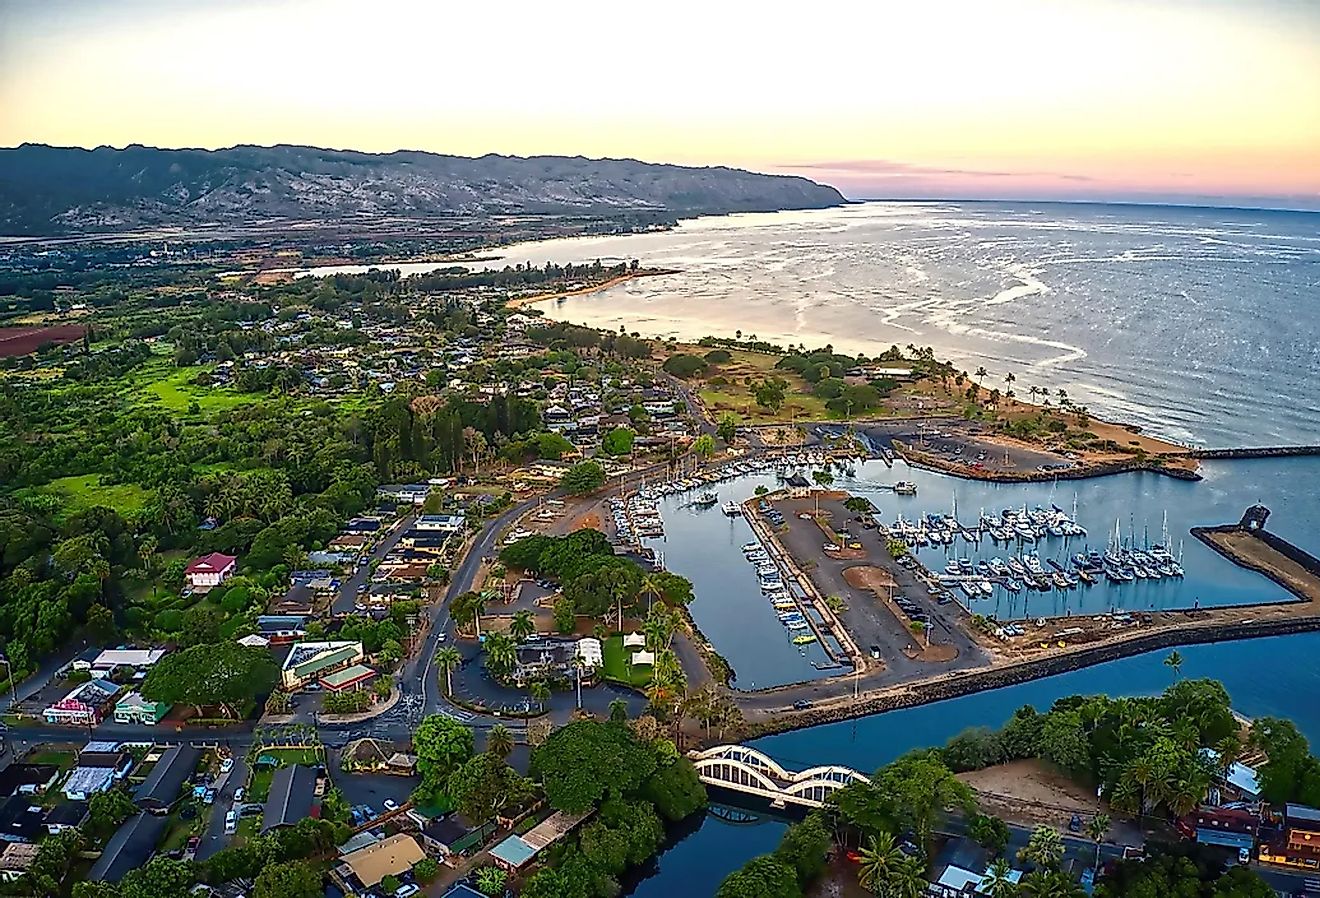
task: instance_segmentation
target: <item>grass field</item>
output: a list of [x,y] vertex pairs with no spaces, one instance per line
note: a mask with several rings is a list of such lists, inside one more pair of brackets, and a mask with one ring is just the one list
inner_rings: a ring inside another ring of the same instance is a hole
[[89,474],[59,478],[39,487],[32,487],[18,492],[20,496],[24,494],[55,496],[61,503],[60,516],[67,516],[94,506],[104,506],[114,509],[126,517],[140,510],[148,497],[147,491],[135,484],[101,484],[99,474]]
[[[798,375],[774,367],[781,357],[776,355],[734,350],[730,361],[710,368],[703,377],[694,381],[695,390],[716,421],[726,413],[733,413],[740,423],[754,424],[785,423],[796,421],[825,420],[842,417],[826,409],[824,400],[812,394],[810,385]],[[756,405],[748,378],[754,383],[777,375],[789,383],[785,404],[777,411],[773,412]],[[708,350],[692,346],[688,351],[701,356]]]
[[228,388],[198,386],[190,382],[206,367],[176,368],[165,360],[146,363],[130,376],[134,400],[159,405],[173,412],[186,413],[194,400],[203,414],[224,410],[256,402],[260,397],[255,394],[240,393]]
[[602,646],[603,662],[603,674],[606,679],[639,688],[645,687],[651,680],[651,666],[632,666],[627,663],[626,656],[632,653],[625,653],[622,634],[607,637]]

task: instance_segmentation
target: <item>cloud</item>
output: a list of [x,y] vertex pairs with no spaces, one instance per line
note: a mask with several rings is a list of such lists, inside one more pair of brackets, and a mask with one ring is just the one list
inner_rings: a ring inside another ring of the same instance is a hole
[[936,167],[890,160],[867,160],[824,161],[778,166],[782,169],[826,172],[844,176],[874,178],[925,178],[931,176],[946,176],[980,178],[1050,178],[1069,181],[1090,182],[1096,179],[1085,175],[1065,173],[1030,171],[1003,171]]

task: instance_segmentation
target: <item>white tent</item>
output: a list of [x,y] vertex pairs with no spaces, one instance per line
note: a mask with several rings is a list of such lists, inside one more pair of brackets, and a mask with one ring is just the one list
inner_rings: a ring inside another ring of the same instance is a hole
[[653,665],[655,661],[655,655],[647,651],[639,651],[632,655],[631,663],[637,665]]
[[239,644],[249,647],[264,647],[269,644],[269,640],[265,637],[255,634],[251,634],[238,640]]
[[639,633],[632,633],[624,636],[623,641],[624,648],[643,648],[645,645],[645,637]]

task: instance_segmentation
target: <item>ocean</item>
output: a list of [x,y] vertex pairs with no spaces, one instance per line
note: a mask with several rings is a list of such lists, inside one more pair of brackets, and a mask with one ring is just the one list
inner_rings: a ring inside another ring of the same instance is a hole
[[1320,370],[1320,213],[1159,206],[980,202],[870,202],[837,209],[712,217],[683,222],[673,231],[628,236],[555,240],[509,247],[498,263],[633,259],[647,266],[679,269],[678,274],[634,280],[604,292],[542,303],[547,315],[578,323],[683,339],[740,333],[785,345],[832,345],[842,351],[874,355],[893,344],[927,346],[971,372],[984,365],[993,384],[1012,372],[1019,396],[1032,386],[1066,394],[1104,418],[1135,423],[1166,438],[1210,447],[1320,442],[1320,401],[1311,381]]

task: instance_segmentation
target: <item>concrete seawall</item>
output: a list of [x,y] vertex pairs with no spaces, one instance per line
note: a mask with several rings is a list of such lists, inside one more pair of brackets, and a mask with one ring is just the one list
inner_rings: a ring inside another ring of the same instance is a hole
[[1207,449],[1194,449],[1187,452],[1187,456],[1199,459],[1239,459],[1308,456],[1320,456],[1320,445],[1304,446],[1258,447]]
[[1019,684],[1149,652],[1186,645],[1205,644],[1320,631],[1320,615],[1268,621],[1246,621],[1209,626],[1162,630],[1112,643],[1083,648],[1070,653],[1012,665],[957,674],[942,680],[914,685],[908,689],[788,715],[776,715],[755,728],[746,738],[754,738],[908,708]]

